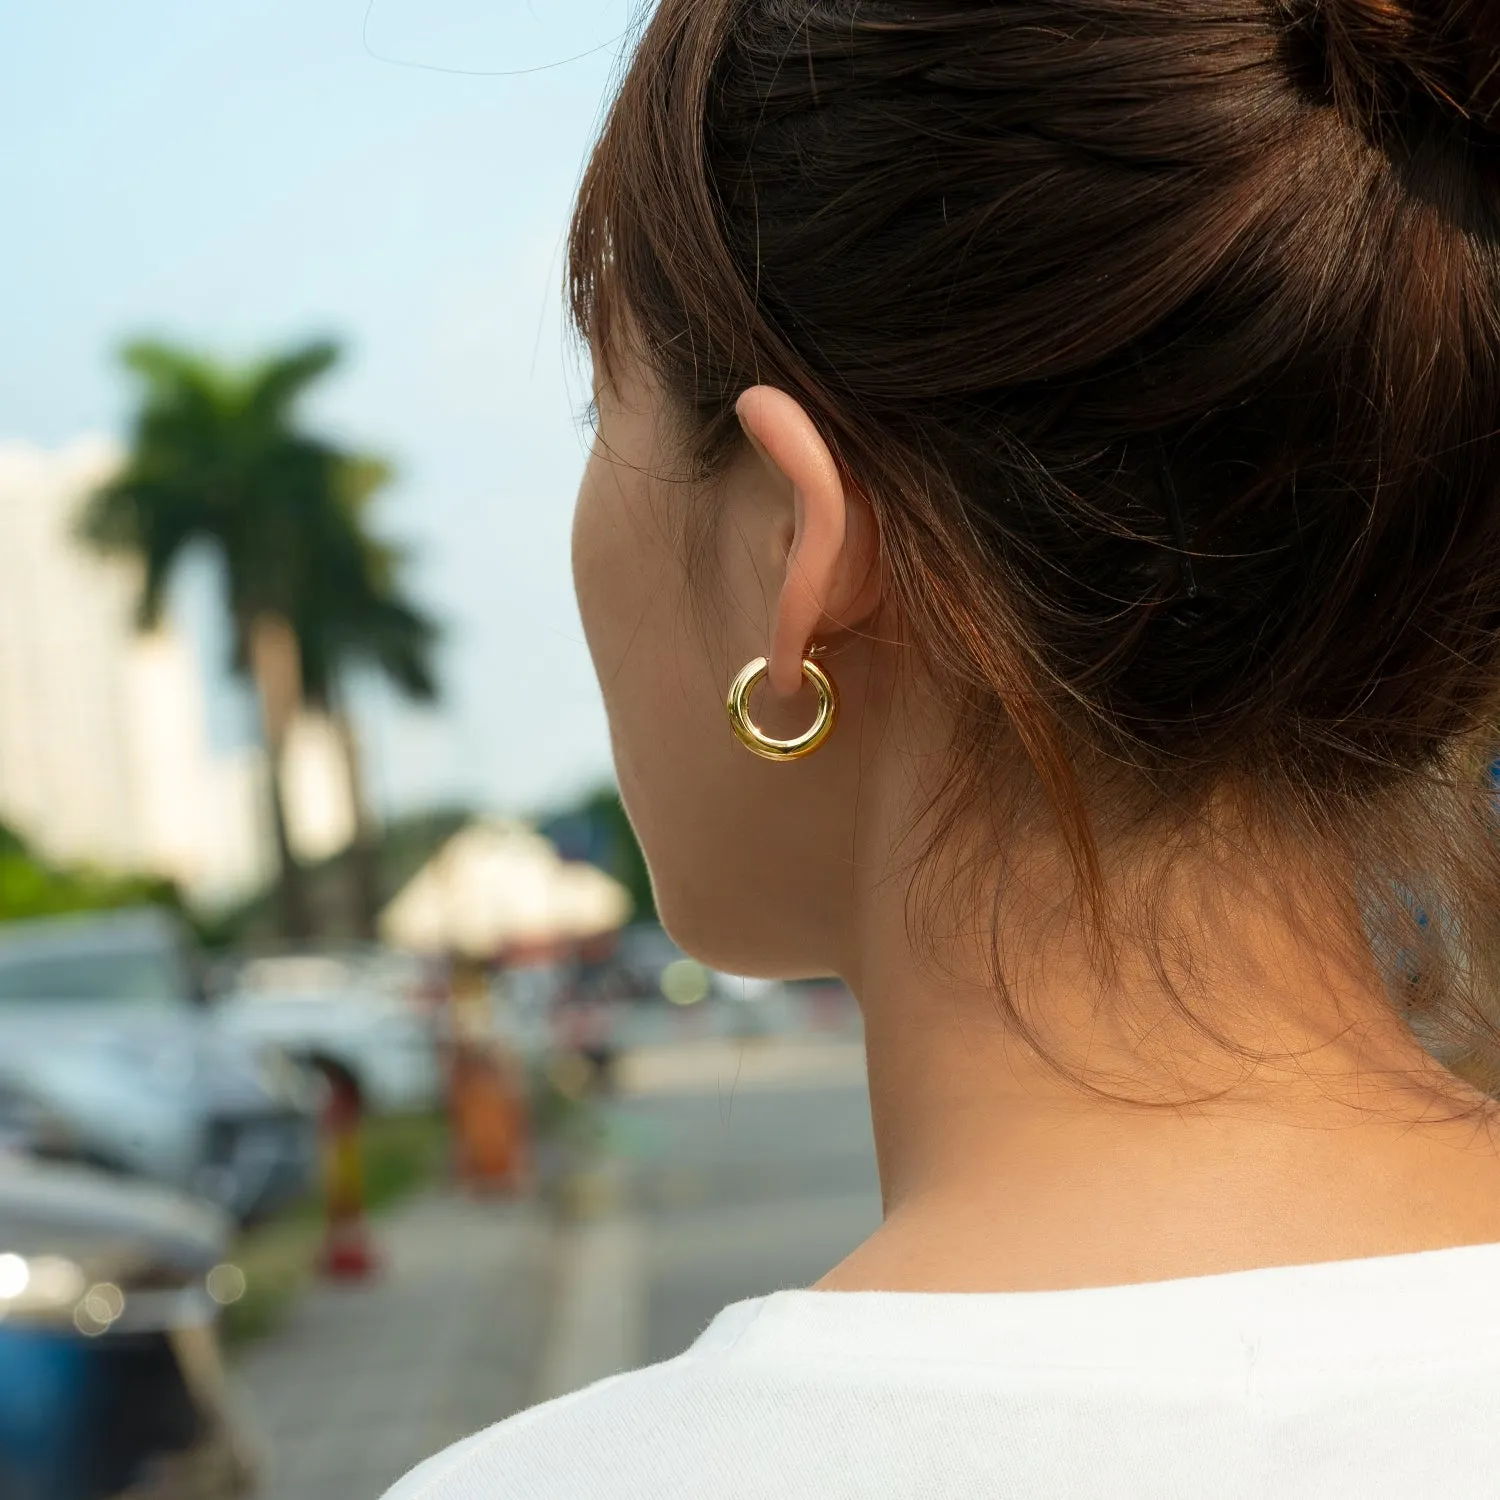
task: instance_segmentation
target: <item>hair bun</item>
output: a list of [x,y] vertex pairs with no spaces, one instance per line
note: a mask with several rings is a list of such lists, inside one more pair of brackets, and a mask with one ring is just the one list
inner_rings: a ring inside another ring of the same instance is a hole
[[1291,0],[1293,28],[1315,42],[1323,80],[1338,107],[1374,127],[1417,109],[1434,109],[1486,130],[1500,131],[1500,0]]

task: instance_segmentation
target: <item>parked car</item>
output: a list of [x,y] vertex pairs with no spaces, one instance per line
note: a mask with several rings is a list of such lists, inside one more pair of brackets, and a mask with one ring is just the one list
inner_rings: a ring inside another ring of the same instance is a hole
[[573,986],[574,979],[570,965],[555,961],[536,961],[504,968],[492,976],[490,984],[491,1021],[497,1038],[517,1056],[534,1065],[547,1056],[555,1043],[553,1017],[557,1007]]
[[[636,1000],[655,1001],[664,998],[662,981],[668,970],[689,960],[675,942],[660,925],[653,923],[637,923],[622,929],[618,935],[609,967],[616,986],[623,997]],[[702,969],[705,994],[707,990],[707,971]]]
[[148,1177],[206,1197],[242,1220],[264,1215],[303,1191],[316,1167],[316,1090],[283,1054],[225,1031],[200,1000],[187,936],[169,912],[145,910],[52,919],[0,927],[0,1094],[22,1100],[70,1154],[99,1165]]
[[274,1045],[297,1059],[324,1066],[331,1064],[352,1079],[365,1106],[378,1113],[416,1112],[436,1108],[441,1095],[442,1079],[437,1046],[437,1016],[421,961],[406,955],[372,950],[344,953],[270,955],[251,959],[230,976],[212,1008],[223,1031],[255,1045]]
[[760,1000],[776,989],[776,982],[727,974],[708,968],[685,954],[660,924],[640,923],[621,929],[607,967],[615,991],[625,998],[653,1001],[665,998],[677,1005],[691,1005],[707,999],[740,1000]]
[[225,1400],[216,1329],[218,1306],[244,1286],[237,1270],[225,1262],[229,1222],[220,1212],[173,1192],[88,1169],[10,1159],[0,1163],[0,1495],[21,1500],[104,1500],[130,1493],[172,1500],[225,1500],[248,1493],[252,1475],[247,1452]]

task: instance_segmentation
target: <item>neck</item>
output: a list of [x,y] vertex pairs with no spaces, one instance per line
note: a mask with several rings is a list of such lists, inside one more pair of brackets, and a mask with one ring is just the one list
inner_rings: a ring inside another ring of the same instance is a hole
[[[1367,965],[1343,957],[1359,951],[1358,915],[1335,907],[1288,914],[1284,870],[1254,887],[1200,861],[1180,864],[1152,913],[1156,941],[1123,947],[1104,979],[1082,925],[1019,898],[984,942],[951,945],[937,957],[910,941],[904,891],[868,891],[850,977],[865,1013],[872,1109],[887,1221],[821,1284],[829,1289],[1011,1290],[1106,1285],[1500,1240],[1500,1166],[1485,1100],[1440,1068],[1419,1048]],[[1006,961],[1003,998],[985,956],[997,949]]]

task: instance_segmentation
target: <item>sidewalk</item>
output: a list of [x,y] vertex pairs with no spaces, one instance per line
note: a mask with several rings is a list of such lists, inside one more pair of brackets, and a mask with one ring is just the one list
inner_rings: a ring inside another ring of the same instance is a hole
[[[681,1349],[726,1301],[807,1280],[838,1258],[878,1217],[878,1202],[862,1177],[852,1190],[840,1176],[851,1130],[843,1095],[865,1077],[859,1044],[706,1039],[698,1044],[637,1048],[621,1060],[621,1104],[652,1127],[667,1156],[601,1162],[580,1181],[583,1218],[556,1224],[539,1204],[478,1202],[445,1190],[418,1197],[376,1223],[385,1268],[369,1285],[315,1287],[282,1326],[243,1353],[233,1366],[263,1453],[264,1481],[256,1500],[375,1500],[401,1475],[431,1453],[522,1408]],[[667,1184],[685,1175],[711,1185],[756,1184],[753,1202],[711,1193],[702,1201],[668,1203]],[[830,1135],[840,1154],[832,1170],[808,1161],[810,1141],[828,1147]],[[810,1165],[831,1178],[813,1194],[797,1187]],[[838,1102],[832,1115],[816,1101],[829,1091]],[[869,1123],[860,1108],[858,1145],[864,1145]],[[641,1197],[642,1175],[656,1185]]]
[[318,1286],[279,1329],[237,1359],[233,1372],[262,1452],[264,1481],[256,1500],[376,1500],[401,1474],[434,1451],[531,1403],[536,1397],[553,1300],[553,1231],[532,1205],[478,1202],[447,1193],[421,1197],[378,1221],[376,1236],[386,1262],[379,1278],[362,1286]]
[[866,1056],[862,1040],[835,1039],[790,1041],[776,1038],[714,1038],[682,1043],[638,1046],[621,1056],[618,1068],[618,1087],[622,1096],[643,1097],[678,1093],[730,1093],[738,1091],[801,1089],[864,1085],[866,1077]]

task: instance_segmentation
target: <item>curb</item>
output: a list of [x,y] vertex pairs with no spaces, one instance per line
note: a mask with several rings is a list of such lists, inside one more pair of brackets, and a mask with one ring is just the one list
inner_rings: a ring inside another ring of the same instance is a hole
[[558,1232],[557,1277],[550,1327],[539,1364],[536,1398],[540,1402],[566,1395],[609,1376],[637,1367],[643,1358],[645,1343],[646,1256],[644,1227],[635,1215],[616,1212],[561,1228]]

